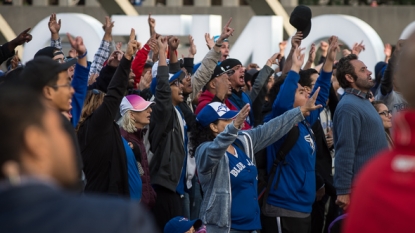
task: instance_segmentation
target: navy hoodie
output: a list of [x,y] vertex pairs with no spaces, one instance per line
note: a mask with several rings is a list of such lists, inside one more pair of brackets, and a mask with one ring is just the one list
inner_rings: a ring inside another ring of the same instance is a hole
[[[316,150],[314,136],[311,129],[311,125],[315,123],[319,116],[321,109],[310,113],[306,120],[298,124],[300,134],[296,143],[285,158],[287,165],[278,165],[272,184],[267,201],[268,204],[290,210],[306,213],[310,213],[312,209],[312,205],[315,199],[316,184],[315,177]],[[298,73],[290,71],[286,79],[282,85],[279,93],[273,104],[272,113],[264,120],[267,121],[276,117],[293,108],[296,91],[300,77]],[[332,72],[327,73],[322,70],[320,76],[317,81],[314,89],[312,93],[320,86],[320,91],[316,101],[316,105],[320,104],[324,107],[328,98]],[[273,163],[280,148],[286,137],[285,136],[267,148],[267,171],[270,173]],[[275,185],[277,181],[277,175],[281,169],[280,179],[276,190]]]

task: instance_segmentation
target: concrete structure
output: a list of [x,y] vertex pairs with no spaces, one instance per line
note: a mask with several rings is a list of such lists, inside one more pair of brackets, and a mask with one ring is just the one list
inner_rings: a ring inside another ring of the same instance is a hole
[[[405,27],[415,20],[415,6],[389,6],[374,8],[361,6],[359,7],[349,7],[345,6],[333,7],[311,7],[314,16],[329,14],[344,14],[357,17],[369,24],[379,35],[384,43],[388,43],[395,44]],[[82,13],[87,14],[103,22],[107,14],[101,7],[68,7],[50,6],[46,7],[26,6],[0,6],[0,13],[9,24],[16,34],[22,31],[28,27],[32,27],[38,23],[43,18],[52,13],[67,12]],[[235,29],[234,37],[230,39],[231,45],[242,31],[254,13],[250,6],[228,7],[221,6],[199,7],[188,6],[176,7],[170,7],[160,6],[158,7],[134,7],[139,14],[147,14],[151,12],[153,15],[166,14],[211,14],[220,15],[225,19],[233,17],[232,25]],[[292,7],[286,7],[287,14],[290,14],[294,8]],[[148,30],[148,26],[143,24],[143,30]],[[0,43],[4,43],[5,39],[0,37]],[[313,25],[313,27],[322,27],[325,25]],[[283,38],[288,39],[287,34]]]

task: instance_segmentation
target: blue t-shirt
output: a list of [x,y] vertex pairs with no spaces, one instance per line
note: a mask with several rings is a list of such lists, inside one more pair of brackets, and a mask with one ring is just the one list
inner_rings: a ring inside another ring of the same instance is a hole
[[142,191],[142,181],[139,172],[137,162],[136,160],[133,152],[127,141],[123,138],[122,138],[124,145],[126,153],[127,164],[128,174],[129,187],[130,195],[131,199],[139,201],[141,199]]
[[260,216],[260,210],[257,198],[257,168],[244,152],[236,146],[234,146],[238,156],[236,157],[228,152],[226,152],[229,159],[230,178],[232,194],[231,215],[231,228],[238,230],[256,230],[261,229]]

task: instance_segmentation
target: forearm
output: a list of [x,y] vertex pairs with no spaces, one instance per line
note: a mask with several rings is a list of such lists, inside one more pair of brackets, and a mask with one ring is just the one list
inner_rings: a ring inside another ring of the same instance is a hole
[[142,49],[139,50],[136,55],[132,63],[132,70],[135,75],[135,85],[138,83],[140,83],[142,73],[144,69],[145,63],[146,63],[148,54],[151,49],[150,48],[148,44],[145,44]]
[[294,71],[290,71],[287,76],[287,77],[282,85],[281,84],[280,90],[277,97],[274,102],[272,108],[272,118],[273,118],[280,115],[285,112],[293,108],[295,98],[295,94],[298,87],[299,75],[298,73]]
[[11,43],[12,42],[8,42],[4,44],[0,47],[0,64],[2,63],[11,57],[15,54],[15,52],[14,50],[16,46]]
[[226,154],[227,148],[234,142],[237,137],[239,130],[234,126],[232,121],[232,124],[227,125],[224,131],[217,135],[217,137],[211,142],[203,144],[196,149],[196,158],[198,166],[198,173],[204,174],[211,171],[212,168],[215,167]]
[[60,50],[62,50],[61,38],[58,36],[56,39],[52,38],[51,39],[51,47],[54,47]]
[[99,73],[101,70],[105,61],[107,60],[110,54],[110,49],[111,43],[110,41],[102,40],[99,48],[97,52],[95,53],[93,63],[92,61],[91,68],[89,74],[89,78],[92,74],[96,73]]
[[154,101],[158,107],[155,109],[153,111],[154,120],[157,122],[166,120],[166,114],[170,113],[173,107],[171,93],[171,91],[169,83],[169,73],[167,65],[161,65],[161,59],[160,61],[157,72],[157,83]]
[[261,69],[261,70],[258,75],[258,77],[255,81],[252,88],[251,93],[250,91],[249,96],[252,102],[254,102],[256,99],[259,93],[267,83],[268,79],[273,72],[273,70],[270,66],[266,65]]
[[292,47],[288,56],[285,61],[284,66],[282,72],[282,74],[288,73],[291,68],[292,64],[292,57],[294,53],[295,49],[295,48]]
[[303,70],[306,70],[312,68],[312,63],[314,62],[308,61],[307,61],[303,68]]
[[381,93],[382,95],[386,95],[393,91],[393,78],[394,66],[395,58],[394,57],[390,59],[388,64],[385,70],[381,83]]
[[81,113],[83,106],[84,101],[87,93],[88,75],[88,73],[90,66],[85,67],[81,65],[77,64],[76,64],[75,68],[74,77],[73,75],[72,85],[75,91],[75,92],[72,98],[72,107],[71,114],[72,112],[72,117],[71,121],[74,127],[76,127],[78,123]]
[[178,50],[173,50],[169,49],[169,57],[170,63],[176,63],[178,62],[177,51]]
[[191,100],[194,100],[198,93],[209,81],[218,62],[221,56],[220,50],[219,52],[214,49],[211,49],[205,56],[202,61],[200,66],[195,73],[191,76],[192,82],[192,92],[190,95]]

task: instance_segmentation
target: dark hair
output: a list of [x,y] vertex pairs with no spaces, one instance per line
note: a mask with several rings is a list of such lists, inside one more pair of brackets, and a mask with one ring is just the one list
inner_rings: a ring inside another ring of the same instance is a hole
[[[205,127],[202,126],[199,122],[195,121],[192,127],[192,130],[190,136],[190,141],[193,148],[191,148],[190,153],[191,157],[194,157],[197,147],[203,143],[209,141],[213,141],[215,138],[212,131],[209,126]],[[216,122],[212,123],[217,124],[219,120],[214,121]]]
[[305,87],[312,87],[312,82],[311,75],[316,74],[318,74],[318,71],[314,69],[309,69],[305,70],[301,70],[299,73],[300,78],[298,83],[302,86]]
[[373,101],[372,104],[376,110],[377,111],[379,111],[379,106],[380,104],[384,104],[386,106],[384,102],[379,100],[375,101]]
[[[13,83],[6,83],[0,87],[0,126],[1,130],[0,139],[0,167],[2,167],[4,163],[11,160],[19,162],[22,150],[25,130],[30,126],[37,126],[43,129],[43,119],[46,109],[45,105],[42,102],[40,95],[29,88],[20,86]],[[0,178],[5,178],[4,174],[0,173]]]
[[355,81],[357,80],[357,76],[354,70],[354,68],[350,61],[358,59],[357,55],[353,54],[349,54],[348,56],[341,58],[337,64],[336,75],[337,81],[338,79],[339,84],[342,88],[346,88],[350,87],[350,83],[347,80],[345,76],[348,74],[352,76]]

